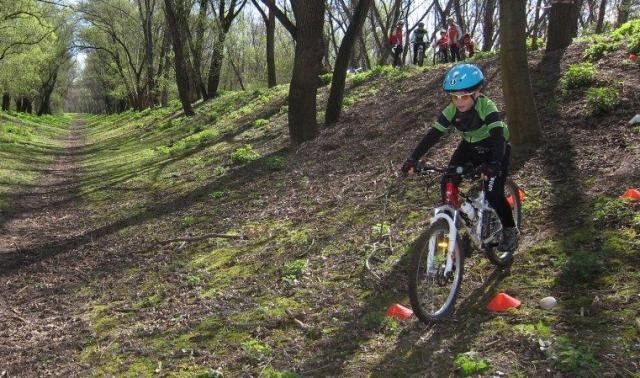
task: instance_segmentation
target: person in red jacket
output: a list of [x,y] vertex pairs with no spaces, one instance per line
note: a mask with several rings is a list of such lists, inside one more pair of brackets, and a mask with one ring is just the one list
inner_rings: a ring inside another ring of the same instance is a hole
[[460,53],[462,34],[462,30],[459,25],[454,22],[453,18],[450,17],[447,19],[448,27],[447,33],[451,55],[451,61],[453,62],[463,60]]
[[471,38],[469,34],[468,33],[463,36],[462,41],[466,54],[467,57],[473,57],[473,56],[475,52],[475,43]]
[[396,25],[395,29],[393,30],[389,39],[389,43],[391,47],[392,51],[393,59],[393,67],[401,66],[401,54],[403,50],[403,29],[402,31],[404,25],[403,21],[399,21]]
[[441,29],[439,37],[433,39],[432,48],[436,49],[436,56],[433,63],[448,63],[448,48],[449,50],[448,43],[447,32]]

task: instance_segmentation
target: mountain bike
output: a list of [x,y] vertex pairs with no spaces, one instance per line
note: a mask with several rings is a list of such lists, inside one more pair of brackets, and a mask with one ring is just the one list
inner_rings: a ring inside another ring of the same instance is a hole
[[[484,253],[492,263],[500,267],[507,267],[512,261],[514,251],[499,251],[498,246],[501,240],[502,230],[501,222],[495,210],[490,206],[486,197],[487,181],[481,179],[480,169],[471,167],[453,167],[441,168],[430,166],[419,165],[416,170],[418,174],[445,173],[445,203],[435,209],[430,226],[413,245],[409,281],[409,291],[412,308],[419,319],[426,323],[436,322],[447,316],[453,309],[462,283],[465,257],[469,256],[473,246]],[[520,228],[522,224],[522,202],[525,193],[508,177],[505,184],[505,198],[512,211],[516,227]],[[472,180],[476,184],[471,192],[465,193],[460,192],[454,183],[456,174],[459,178]]]
[[415,60],[418,66],[422,67],[424,63],[425,54],[425,50],[424,43],[418,43],[417,50],[414,50],[416,55],[416,59]]
[[433,59],[433,65],[447,63],[448,61],[448,55],[446,50],[444,49],[437,48],[434,52]]
[[393,67],[398,67],[402,66],[402,52],[403,50],[401,44],[397,44],[392,47],[393,61]]

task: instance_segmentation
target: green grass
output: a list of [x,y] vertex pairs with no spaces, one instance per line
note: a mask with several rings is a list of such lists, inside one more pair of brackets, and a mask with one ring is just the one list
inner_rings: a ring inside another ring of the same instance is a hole
[[11,203],[11,195],[21,187],[35,182],[40,177],[35,164],[39,164],[42,168],[52,163],[56,158],[56,153],[62,151],[63,139],[66,134],[72,118],[66,114],[57,116],[47,115],[39,117],[31,114],[10,112],[0,112],[0,209],[6,209]]
[[[640,309],[633,300],[639,289],[637,207],[613,197],[588,198],[570,209],[583,212],[580,225],[557,226],[548,213],[551,197],[563,194],[554,182],[526,188],[525,215],[527,241],[516,256],[510,275],[488,282],[493,267],[478,253],[465,266],[465,285],[476,285],[482,290],[508,291],[524,301],[517,311],[496,315],[485,312],[482,293],[461,297],[454,320],[432,329],[383,315],[391,303],[406,303],[407,248],[429,221],[433,205],[439,202],[437,186],[425,188],[425,183],[403,181],[401,190],[384,195],[385,179],[395,183],[395,177],[370,170],[366,162],[353,190],[339,191],[354,181],[353,170],[331,169],[326,176],[315,171],[315,156],[305,156],[305,150],[288,152],[286,86],[272,89],[227,93],[198,107],[196,117],[168,119],[178,107],[88,117],[88,148],[79,195],[92,221],[110,231],[101,242],[115,246],[109,253],[120,253],[116,267],[107,266],[110,286],[95,281],[81,288],[91,332],[79,358],[95,375],[118,376],[152,374],[162,361],[161,375],[214,377],[243,375],[273,377],[342,375],[423,376],[427,359],[443,374],[490,375],[493,368],[514,376],[534,374],[528,362],[535,355],[537,372],[574,376],[582,370],[600,374],[607,368],[602,355],[633,358],[633,352],[609,349],[608,344],[633,349],[638,337],[632,321]],[[352,106],[377,96],[402,79],[426,72],[422,69],[385,67],[350,77],[352,90],[345,95]],[[213,237],[164,245],[153,241],[180,237],[186,239],[219,233],[243,237]],[[558,305],[552,312],[537,308],[538,299],[549,294],[558,297]],[[338,146],[334,167],[352,166],[354,161],[347,151]],[[13,128],[8,137],[38,139],[38,131],[17,132]],[[509,361],[503,371],[506,347],[527,362]],[[552,343],[545,353],[539,349],[538,338]],[[371,250],[376,252],[366,268],[364,263]],[[119,248],[129,242],[138,248]],[[521,183],[533,185],[527,177]]]

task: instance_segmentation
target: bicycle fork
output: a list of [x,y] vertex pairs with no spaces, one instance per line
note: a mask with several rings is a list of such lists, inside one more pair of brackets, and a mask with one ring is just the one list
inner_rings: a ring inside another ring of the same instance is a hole
[[[457,240],[457,229],[455,225],[455,220],[451,218],[451,216],[444,212],[438,212],[442,207],[435,209],[436,212],[434,216],[431,220],[432,225],[440,219],[444,219],[448,223],[449,227],[446,260],[444,272],[444,276],[448,276],[453,270],[453,265],[454,263],[453,258]],[[433,259],[435,254],[429,253],[427,263],[428,270],[432,272],[434,262]],[[435,251],[438,247],[436,239],[430,242],[430,248]],[[454,218],[458,212],[454,210]],[[447,206],[445,207],[449,208],[451,207]]]

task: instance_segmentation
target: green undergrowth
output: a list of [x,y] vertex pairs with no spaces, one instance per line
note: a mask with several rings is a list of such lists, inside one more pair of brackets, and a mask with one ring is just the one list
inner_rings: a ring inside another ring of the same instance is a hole
[[[391,303],[409,304],[406,288],[410,246],[427,227],[439,197],[437,180],[400,180],[381,171],[379,159],[354,164],[349,145],[333,147],[331,157],[304,154],[316,141],[292,149],[287,136],[287,87],[225,94],[195,107],[196,117],[180,117],[178,103],[166,108],[86,117],[89,143],[84,149],[81,197],[106,236],[98,242],[118,258],[98,267],[109,283],[93,282],[82,289],[85,317],[92,331],[78,357],[97,376],[253,376],[276,377],[319,376],[421,376],[434,371],[449,374],[529,376],[542,372],[573,377],[587,371],[598,377],[607,371],[607,355],[630,356],[639,340],[634,318],[639,314],[638,206],[609,196],[587,197],[559,211],[552,206],[573,189],[550,179],[533,185],[533,175],[515,178],[526,189],[524,240],[511,268],[494,276],[494,267],[477,250],[466,260],[463,292],[451,319],[427,328],[415,320],[401,321],[384,315]],[[345,98],[347,107],[400,88],[389,85],[426,72],[421,68],[383,69],[353,76]],[[499,314],[488,313],[486,303],[500,290],[523,300],[520,308]],[[537,301],[550,294],[559,300],[554,310],[541,310]]]
[[72,119],[70,115],[50,115],[38,116],[26,113],[6,112],[0,112],[0,209],[4,209],[11,204],[11,194],[21,187],[35,182],[39,176],[38,168],[43,168],[55,160],[56,154],[63,153],[63,139],[68,131],[68,126]]

